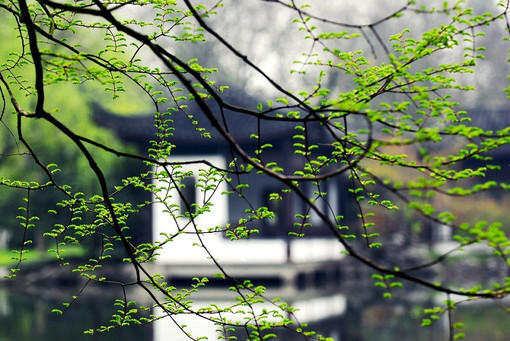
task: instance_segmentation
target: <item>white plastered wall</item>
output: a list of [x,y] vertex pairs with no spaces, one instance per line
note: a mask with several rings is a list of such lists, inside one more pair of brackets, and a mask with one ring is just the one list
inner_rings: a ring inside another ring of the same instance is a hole
[[[195,219],[195,225],[183,218],[175,220],[169,213],[165,212],[164,204],[158,203],[153,206],[153,241],[161,241],[165,239],[161,234],[172,235],[178,232],[178,225],[184,233],[179,235],[165,245],[159,253],[158,262],[162,264],[181,264],[198,265],[211,264],[211,259],[203,245],[205,245],[212,256],[222,264],[284,264],[289,261],[287,253],[287,244],[291,242],[291,262],[314,262],[342,258],[342,248],[338,240],[325,238],[308,240],[300,239],[289,241],[282,239],[258,239],[231,241],[224,237],[223,232],[197,234],[195,228],[205,231],[216,226],[224,226],[228,221],[229,213],[228,196],[221,193],[227,190],[227,185],[224,180],[218,186],[210,201],[212,205],[210,212],[206,212]],[[220,169],[226,169],[226,161],[221,155],[199,155],[197,156],[173,157],[168,159],[169,162],[187,162],[197,160],[206,160]],[[185,171],[192,171],[197,179],[199,169],[206,169],[210,167],[202,163],[184,164],[180,170]],[[180,204],[180,198],[177,190],[172,190],[167,200],[168,204]],[[196,187],[196,197],[201,198],[204,194]],[[253,187],[258,184],[249,184]]]

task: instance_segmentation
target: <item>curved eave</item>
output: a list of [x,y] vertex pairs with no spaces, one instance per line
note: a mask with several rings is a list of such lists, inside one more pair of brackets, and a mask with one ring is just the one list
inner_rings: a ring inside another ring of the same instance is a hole
[[[185,145],[191,147],[208,147],[212,144],[218,147],[229,145],[226,140],[203,114],[197,114],[190,116],[183,112],[178,111],[165,118],[164,125],[170,128],[166,131],[172,133],[167,139],[175,145]],[[148,114],[142,114],[125,116],[113,113],[105,109],[100,104],[93,104],[93,121],[100,126],[112,130],[122,141],[134,142],[141,145],[147,145],[151,140],[155,140],[157,132],[154,115]],[[225,119],[229,133],[240,145],[257,145],[257,140],[250,137],[252,134],[261,135],[264,141],[274,141],[290,136],[294,131],[294,126],[290,123],[275,121],[265,121],[257,122],[256,118],[233,112],[225,112]]]

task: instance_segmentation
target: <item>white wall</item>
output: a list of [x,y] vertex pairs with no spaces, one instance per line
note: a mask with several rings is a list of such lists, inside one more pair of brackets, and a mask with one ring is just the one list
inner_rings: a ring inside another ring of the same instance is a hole
[[[288,261],[287,248],[288,241],[281,239],[258,239],[230,241],[224,237],[222,232],[197,234],[195,229],[207,230],[216,226],[224,226],[228,221],[229,213],[228,196],[220,194],[228,189],[226,183],[222,181],[212,196],[210,201],[213,205],[210,211],[198,217],[193,225],[186,218],[175,219],[168,213],[164,211],[165,207],[160,203],[153,205],[153,241],[162,241],[166,239],[161,234],[171,235],[176,234],[180,228],[182,233],[166,244],[161,251],[158,261],[162,264],[195,264],[199,265],[212,264],[209,256],[204,245],[213,257],[224,264],[284,264]],[[291,261],[296,262],[314,262],[341,258],[342,246],[335,238],[307,239],[291,239]],[[216,166],[225,169],[227,163],[222,156],[199,155],[191,157],[172,157],[167,161],[174,162],[178,161],[183,162],[195,160],[207,160]],[[210,167],[203,164],[192,164],[183,166],[182,170],[193,171],[197,178],[200,169],[206,169]],[[177,190],[171,190],[167,203],[178,205],[180,200]],[[197,187],[196,196],[200,198],[204,194]],[[249,184],[253,187],[258,184]]]
[[[209,201],[213,204],[210,212],[206,212],[195,219],[193,224],[186,218],[182,218],[174,219],[170,213],[164,212],[165,206],[160,203],[153,204],[153,241],[162,241],[166,239],[161,234],[174,235],[180,231],[183,233],[167,244],[160,253],[159,261],[163,263],[171,262],[186,263],[202,263],[207,261],[207,255],[205,251],[202,247],[193,245],[200,244],[200,240],[197,236],[196,229],[206,230],[227,223],[228,217],[227,196],[220,194],[228,188],[223,180],[214,192],[209,191],[205,193],[206,198],[211,196]],[[197,160],[205,160],[222,169],[226,168],[226,163],[223,157],[220,156],[202,155],[197,156],[177,157],[172,157],[167,160],[170,162],[187,162]],[[198,180],[198,174],[201,169],[209,169],[209,166],[201,163],[183,165],[179,170],[186,171],[193,171],[194,177]],[[177,190],[174,189],[169,192],[169,196],[165,202],[169,205],[179,205],[181,200]],[[216,243],[222,239],[221,235],[217,233],[215,234],[204,234],[202,241],[208,245]],[[205,195],[199,188],[195,188],[195,193],[197,198],[202,199]],[[166,186],[161,181],[156,184]]]

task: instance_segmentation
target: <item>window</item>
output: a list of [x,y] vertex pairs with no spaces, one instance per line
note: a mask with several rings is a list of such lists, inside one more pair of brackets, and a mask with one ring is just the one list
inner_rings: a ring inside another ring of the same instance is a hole
[[196,178],[193,176],[188,176],[183,179],[180,190],[181,194],[179,199],[180,203],[180,211],[185,214],[188,213],[195,213],[196,211],[197,196],[196,189]]

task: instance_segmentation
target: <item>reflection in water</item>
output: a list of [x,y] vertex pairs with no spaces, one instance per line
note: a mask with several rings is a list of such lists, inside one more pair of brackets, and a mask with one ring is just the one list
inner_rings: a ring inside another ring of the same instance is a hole
[[[287,300],[302,310],[297,315],[300,320],[309,321],[309,329],[341,341],[394,341],[397,336],[399,341],[415,341],[448,340],[448,326],[444,318],[430,328],[421,328],[421,311],[426,307],[434,306],[440,300],[420,291],[400,290],[389,302],[382,298],[381,292],[373,288],[368,284],[354,288],[341,290],[341,294],[328,296],[301,298],[297,297],[293,300]],[[81,297],[62,317],[50,312],[65,300],[60,290],[45,291],[33,296],[19,292],[2,289],[0,293],[0,341],[51,341],[71,340],[76,341],[111,341],[115,340],[130,341],[171,341],[188,340],[175,326],[170,319],[164,319],[153,325],[122,328],[92,336],[83,334],[83,330],[95,327],[107,322],[113,309],[112,304],[115,298],[108,292],[91,294]],[[509,319],[497,305],[485,305],[474,304],[461,307],[455,313],[456,319],[465,321],[466,341],[490,340],[495,341],[507,340],[510,334]],[[195,336],[208,335],[210,340],[216,340],[215,327],[201,319],[187,320],[179,319],[179,323],[185,323]],[[278,340],[288,341],[301,340],[292,330],[278,330]],[[241,340],[246,338],[243,330],[239,329],[231,333]],[[197,307],[202,303],[196,301]],[[216,303],[222,304],[219,298]]]
[[[181,316],[174,318],[177,323],[173,323],[167,319],[156,322],[154,328],[154,341],[163,341],[171,339],[177,341],[185,341],[190,340],[179,329],[179,325],[186,325],[186,331],[196,338],[200,336],[207,336],[209,340],[214,340],[218,339],[217,328],[214,323],[203,318],[191,315],[192,316]],[[305,322],[320,322],[327,319],[337,319],[345,313],[346,303],[346,297],[342,294],[319,297],[311,297],[307,299],[296,299],[294,302],[288,301],[293,307],[299,310],[294,314],[298,321]],[[239,321],[241,324],[246,316],[245,314],[236,314],[237,310],[246,310],[245,306],[233,310],[232,314],[222,314],[223,317],[235,322]],[[276,308],[268,303],[257,304],[254,308],[256,314],[260,313],[264,310],[270,311]],[[279,336],[278,340],[293,340],[292,336],[296,336],[295,332],[287,331],[276,332]],[[194,301],[194,309],[206,307],[210,304],[210,301]],[[246,332],[240,327],[238,331],[233,333],[241,340],[246,339]],[[215,303],[218,307],[226,307],[230,306],[232,301],[221,301],[216,300]],[[338,332],[334,332],[333,335],[326,335],[332,337]],[[270,316],[267,320],[271,320]]]
[[122,328],[116,329],[108,333],[97,334],[93,336],[85,335],[83,331],[90,328],[97,327],[103,322],[108,321],[111,315],[114,298],[109,295],[90,295],[76,301],[62,317],[50,311],[54,308],[61,308],[63,301],[68,300],[71,294],[64,297],[59,290],[41,292],[32,296],[22,292],[14,291],[1,290],[0,289],[0,341],[61,341],[65,340],[80,341],[111,341],[115,340],[132,341],[150,341],[152,337],[152,328],[148,326]]

